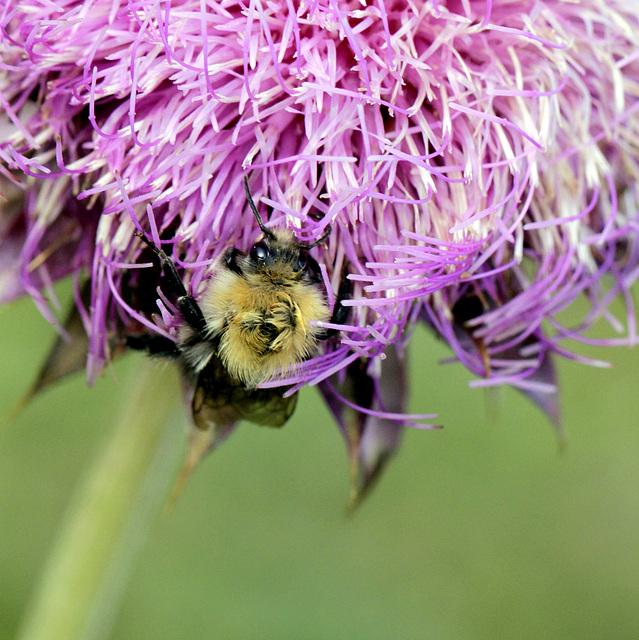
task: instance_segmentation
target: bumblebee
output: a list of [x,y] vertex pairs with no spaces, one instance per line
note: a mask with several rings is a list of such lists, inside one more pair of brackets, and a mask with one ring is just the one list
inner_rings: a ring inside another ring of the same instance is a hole
[[[296,396],[283,397],[286,387],[258,389],[257,385],[274,377],[278,372],[289,370],[316,353],[319,342],[332,334],[312,323],[332,319],[322,288],[318,264],[307,252],[328,239],[330,228],[316,243],[301,244],[289,229],[270,229],[265,226],[253,200],[245,177],[244,182],[248,202],[262,232],[247,254],[233,247],[226,250],[214,265],[211,276],[199,302],[188,293],[171,259],[142,233],[137,234],[153,253],[159,262],[163,276],[163,292],[170,299],[174,299],[183,321],[176,343],[159,335],[127,336],[126,346],[156,355],[176,358],[181,362],[185,376],[195,389],[192,402],[193,417],[197,427],[204,430],[244,420],[267,426],[281,426],[293,414]],[[343,322],[346,309],[340,303],[339,295],[332,317],[333,322]]]

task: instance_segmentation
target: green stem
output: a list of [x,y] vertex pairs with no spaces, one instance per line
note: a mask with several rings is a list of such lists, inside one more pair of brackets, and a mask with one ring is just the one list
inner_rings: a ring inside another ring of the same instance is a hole
[[161,369],[145,360],[133,374],[130,393],[110,441],[78,488],[70,505],[20,633],[19,640],[91,640],[108,637],[112,621],[125,588],[133,557],[142,544],[149,527],[155,520],[166,498],[168,486],[176,466],[181,432],[174,424],[180,385],[172,368]]

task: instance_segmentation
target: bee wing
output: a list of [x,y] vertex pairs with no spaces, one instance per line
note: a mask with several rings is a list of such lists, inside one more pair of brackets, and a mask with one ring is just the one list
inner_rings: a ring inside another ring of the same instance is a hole
[[284,398],[287,387],[264,389],[246,387],[242,382],[230,376],[218,358],[214,357],[200,374],[198,378],[192,404],[194,422],[199,429],[206,429],[211,424],[222,425],[244,420],[263,426],[280,427],[291,417],[297,403],[297,393]]
[[187,480],[202,459],[221,444],[234,430],[238,422],[243,420],[263,426],[280,427],[291,417],[297,403],[297,393],[284,398],[286,387],[270,389],[247,388],[239,381],[231,377],[217,357],[213,356],[212,360],[198,376],[192,401],[192,414],[194,426],[191,430],[189,448],[186,459],[168,504],[173,504],[182,491]]

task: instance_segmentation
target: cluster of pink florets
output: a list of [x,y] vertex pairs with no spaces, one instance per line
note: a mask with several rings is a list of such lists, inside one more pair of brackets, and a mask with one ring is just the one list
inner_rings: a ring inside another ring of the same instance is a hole
[[[434,1],[202,2],[190,0],[6,2],[0,11],[0,102],[0,170],[8,205],[0,217],[0,300],[28,292],[49,315],[45,292],[51,282],[71,272],[77,280],[76,295],[90,340],[90,377],[95,376],[108,356],[109,336],[132,322],[171,337],[177,321],[170,304],[161,303],[155,320],[132,305],[126,290],[142,249],[133,232],[143,230],[170,253],[197,295],[215,257],[230,244],[244,250],[260,235],[243,193],[242,177],[249,173],[255,198],[273,225],[292,226],[306,243],[333,229],[326,245],[315,250],[327,288],[336,291],[345,271],[351,280],[350,315],[339,345],[302,365],[292,382],[317,383],[361,360],[374,363],[408,335],[415,321],[424,320],[449,342],[459,359],[486,384],[511,383],[523,389],[552,414],[553,377],[549,354],[568,355],[563,339],[586,340],[584,333],[600,317],[621,334],[609,343],[635,342],[634,312],[628,290],[639,274],[637,185],[639,181],[639,10],[631,3],[522,0],[510,3]],[[556,315],[582,293],[591,300],[591,311],[577,328],[562,327]],[[607,306],[620,293],[629,307],[625,327],[610,318]],[[91,280],[91,304],[81,303],[81,280]]]

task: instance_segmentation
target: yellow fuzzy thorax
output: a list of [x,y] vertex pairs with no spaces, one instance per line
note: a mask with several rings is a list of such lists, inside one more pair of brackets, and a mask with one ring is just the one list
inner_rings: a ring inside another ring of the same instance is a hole
[[219,271],[203,297],[201,307],[207,322],[207,330],[210,336],[219,336],[218,355],[228,372],[248,386],[254,386],[271,378],[279,371],[286,371],[314,354],[317,347],[317,340],[323,329],[311,325],[311,321],[327,321],[331,315],[321,291],[316,285],[295,277],[285,264],[257,273],[241,275],[228,270]]

